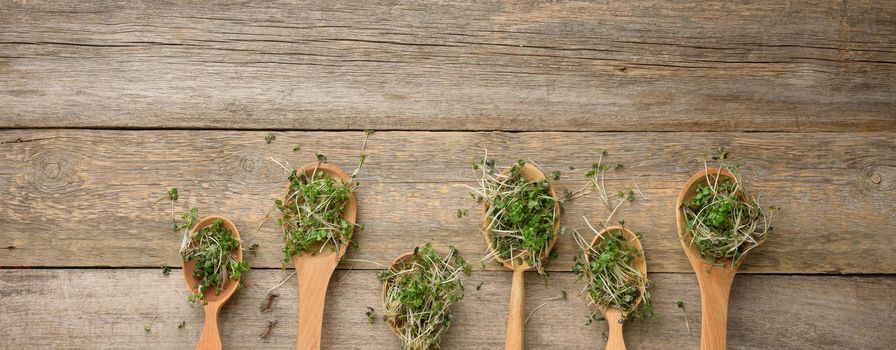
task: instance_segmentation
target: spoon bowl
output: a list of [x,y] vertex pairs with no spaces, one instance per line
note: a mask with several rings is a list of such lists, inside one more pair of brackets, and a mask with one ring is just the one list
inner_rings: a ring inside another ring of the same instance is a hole
[[[690,235],[687,228],[687,220],[681,207],[693,199],[698,185],[704,185],[711,182],[715,183],[727,180],[734,181],[735,177],[729,170],[715,167],[701,170],[694,174],[684,186],[678,197],[675,209],[678,235],[685,253],[697,277],[700,286],[701,300],[701,350],[722,350],[726,349],[728,303],[731,286],[739,264],[732,265],[730,260],[723,262],[723,266],[714,266],[706,263],[702,258],[699,250],[690,244]],[[741,196],[740,200],[752,200]]]
[[[319,243],[310,248],[317,253],[304,253],[299,256],[293,256],[292,261],[295,266],[299,291],[297,345],[297,350],[320,350],[322,328],[322,322],[326,293],[330,279],[339,261],[346,252],[348,244],[343,244],[337,249],[328,248],[329,243]],[[344,183],[350,183],[353,179],[337,166],[329,163],[311,162],[297,169],[297,173],[312,173],[321,172]],[[349,196],[343,211],[340,216],[352,225],[352,233],[357,216],[357,200],[353,191]],[[284,205],[291,203],[289,197],[292,184],[288,184],[286,194],[283,201]]]
[[[524,286],[524,272],[532,268],[527,261],[517,262],[512,259],[505,259],[494,253],[496,261],[502,262],[503,266],[513,271],[513,276],[509,306],[508,324],[504,350],[522,350],[524,346],[525,308],[524,301],[525,297]],[[553,228],[555,234],[548,247],[544,252],[542,258],[548,255],[556,243],[559,234],[560,216],[560,208],[559,201],[553,186],[549,185],[549,194],[555,199],[554,214],[556,218]],[[526,162],[519,169],[521,176],[527,180],[532,181],[546,180],[544,173],[536,166]],[[488,229],[491,223],[488,216],[488,206],[486,202],[483,206],[483,234],[488,248],[491,252],[495,253],[491,238],[491,233]],[[512,171],[508,168],[503,170],[502,174],[507,175]]]
[[[523,166],[519,167],[521,176],[530,181],[538,181],[546,179],[544,173],[537,167],[527,162]],[[486,228],[491,224],[487,215],[489,206],[486,202],[483,206],[483,235],[487,246],[490,251],[495,252],[491,242],[491,231]],[[495,259],[507,268],[513,270],[521,269],[525,270],[532,269],[525,260],[520,264],[510,259],[506,259],[496,254]],[[559,222],[560,212],[560,207],[558,198],[554,187],[549,185],[549,193],[555,200],[554,210],[556,218],[553,229],[555,233],[559,232],[560,220]],[[548,248],[544,253],[545,256],[548,255],[555,245],[558,238],[559,234],[555,234]],[[510,173],[510,168],[502,170],[502,174],[506,175]]]
[[[626,350],[623,334],[623,324],[619,322],[628,316],[619,309],[614,307],[600,307],[608,324],[609,332],[607,343],[606,350]],[[641,243],[636,234],[621,226],[612,226],[604,229],[597,234],[592,241],[589,248],[597,246],[605,239],[605,235],[609,235],[615,232],[621,232],[629,245],[641,252],[641,256],[634,260],[634,264],[643,276],[647,277],[647,266]],[[586,263],[590,265],[590,254],[586,251],[584,255]],[[643,299],[643,295],[640,295],[635,302],[636,309]]]
[[[398,266],[409,261],[413,261],[414,253],[415,252],[411,251],[403,254],[397,257],[390,265],[390,269]],[[382,300],[384,307],[386,303],[387,293],[391,285],[390,281],[386,281],[383,286],[382,295]],[[400,336],[400,334],[398,330],[393,324],[389,323],[389,327],[395,335]]]
[[[222,348],[217,322],[217,318],[221,307],[226,303],[236,290],[239,284],[239,279],[229,279],[220,293],[216,293],[212,290],[206,290],[203,301],[208,302],[203,306],[205,314],[205,319],[203,329],[196,350],[218,350]],[[223,223],[224,228],[230,230],[236,240],[240,242],[240,246],[236,249],[235,255],[238,261],[242,262],[243,258],[242,249],[242,243],[237,228],[231,221],[226,218],[218,216],[209,216],[199,221],[192,229],[190,233],[194,234],[202,228],[210,225],[216,220],[220,219]],[[198,294],[198,282],[194,276],[194,268],[197,261],[193,260],[188,262],[184,261],[182,266],[186,285],[193,295]]]

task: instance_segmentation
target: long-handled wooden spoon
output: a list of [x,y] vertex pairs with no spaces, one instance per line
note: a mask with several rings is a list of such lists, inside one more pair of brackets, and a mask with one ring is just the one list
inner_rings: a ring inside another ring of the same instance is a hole
[[718,168],[708,168],[698,172],[689,179],[678,196],[676,207],[676,216],[679,238],[690,263],[697,277],[700,287],[702,316],[701,327],[701,350],[722,350],[726,349],[727,318],[730,289],[738,267],[732,265],[730,261],[721,266],[710,266],[702,259],[698,249],[690,245],[688,238],[687,221],[681,208],[686,203],[690,202],[695,194],[697,185],[705,185],[709,181],[721,181],[727,179],[735,181],[734,175],[726,169]]
[[[606,350],[626,350],[623,334],[623,324],[621,321],[627,316],[620,309],[613,307],[607,307],[601,309],[608,324],[609,332],[606,348]],[[634,260],[635,265],[642,275],[646,278],[647,272],[646,260],[643,254],[643,249],[640,241],[635,234],[621,226],[612,226],[604,229],[595,236],[591,243],[590,247],[597,246],[604,238],[604,234],[608,235],[614,232],[622,232],[628,244],[635,248],[642,253],[640,257]],[[586,263],[590,264],[589,258],[590,254],[586,251],[584,255]],[[640,296],[635,302],[635,309],[641,302],[644,296]]]
[[[509,311],[505,344],[505,350],[524,350],[525,307],[524,272],[532,268],[527,262],[518,263],[512,260],[504,259],[496,254],[496,259],[513,272],[511,294],[509,304]],[[543,252],[546,257],[553,248],[559,235],[559,229],[560,205],[554,187],[550,185],[549,192],[555,200],[555,215],[556,219],[553,227],[555,234],[550,246]],[[538,181],[547,179],[536,166],[526,163],[519,167],[521,176],[530,181]],[[486,228],[491,226],[486,215],[488,208],[487,203],[483,208],[483,230],[487,246],[493,251],[490,231]],[[511,169],[506,169],[501,173],[508,174]]]
[[[220,309],[232,295],[238,287],[239,279],[235,280],[231,279],[226,284],[220,293],[208,292],[204,293],[204,299],[207,303],[204,307],[205,316],[203,329],[196,350],[218,350],[222,349],[222,343],[220,339],[217,322]],[[204,227],[211,225],[214,220],[218,219],[222,220],[224,227],[232,232],[234,238],[240,241],[240,245],[235,253],[237,260],[241,262],[243,258],[242,253],[242,243],[236,226],[229,220],[223,217],[217,216],[210,216],[201,220],[192,228],[191,232],[195,234],[199,230]],[[193,260],[188,262],[183,262],[183,272],[187,287],[194,294],[198,293],[198,282],[194,276],[194,267],[197,261]]]
[[[311,246],[319,252],[315,254],[306,253],[292,258],[296,270],[299,292],[298,313],[297,350],[320,350],[324,304],[329,281],[339,261],[346,252],[347,244],[342,244],[337,251],[331,247]],[[300,173],[317,171],[348,184],[353,179],[337,166],[327,163],[311,162],[296,171]],[[357,202],[353,192],[349,197],[341,217],[354,226],[357,215]],[[287,198],[289,195],[289,186],[287,186]]]

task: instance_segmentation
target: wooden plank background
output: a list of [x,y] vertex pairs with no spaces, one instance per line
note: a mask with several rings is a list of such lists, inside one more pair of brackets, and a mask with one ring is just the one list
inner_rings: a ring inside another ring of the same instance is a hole
[[895,130],[896,56],[893,1],[770,1],[740,4],[650,0],[627,2],[408,1],[212,2],[178,1],[129,3],[87,2],[9,2],[0,7],[0,105],[4,106],[2,127],[222,128],[267,129],[558,130],[745,130],[786,131]]
[[[609,173],[607,187],[616,190],[637,183],[648,199],[624,205],[615,216],[643,234],[651,278],[655,280],[656,317],[625,325],[629,349],[698,348],[700,316],[698,285],[676,239],[673,213],[675,197],[705,152],[724,146],[741,166],[746,183],[766,203],[784,208],[774,219],[775,235],[749,257],[734,284],[728,330],[730,349],[889,349],[896,341],[896,254],[896,4],[892,1],[723,3],[643,0],[626,2],[409,1],[213,2],[174,1],[133,3],[18,1],[0,0],[0,349],[190,349],[196,343],[203,313],[187,304],[179,269],[164,277],[159,265],[179,266],[179,235],[170,231],[171,207],[167,200],[153,204],[171,186],[180,190],[177,212],[192,206],[232,218],[245,238],[260,243],[244,288],[221,313],[224,343],[232,349],[294,348],[297,292],[294,279],[280,288],[271,312],[259,311],[267,290],[292,270],[280,270],[282,239],[274,220],[254,231],[283,189],[284,175],[269,156],[297,167],[321,153],[346,170],[355,168],[365,128],[378,129],[367,143],[368,160],[360,174],[359,248],[336,273],[329,294],[324,327],[324,349],[390,349],[399,345],[383,323],[367,324],[366,306],[380,308],[376,270],[399,254],[429,240],[442,250],[453,244],[471,259],[484,251],[476,211],[459,220],[454,211],[472,205],[462,185],[473,183],[468,165],[487,152],[505,164],[524,157],[563,175],[557,186],[575,189],[584,184],[582,175],[603,147],[626,169]],[[551,279],[527,278],[528,310],[566,290],[570,300],[552,301],[533,316],[527,328],[527,345],[541,349],[602,349],[604,324],[583,325],[588,308],[569,269],[576,249],[569,235],[558,240],[558,259],[550,263]],[[494,349],[502,346],[511,274],[489,264],[467,279],[468,295],[456,308],[457,319],[443,344],[445,349]],[[611,212],[592,195],[569,202],[561,220],[568,229],[587,230],[582,216],[599,221]],[[684,300],[692,331],[689,335],[677,300]],[[267,340],[260,337],[269,321],[279,322]],[[263,141],[268,131],[278,136],[270,145]],[[156,315],[151,332],[142,329]]]

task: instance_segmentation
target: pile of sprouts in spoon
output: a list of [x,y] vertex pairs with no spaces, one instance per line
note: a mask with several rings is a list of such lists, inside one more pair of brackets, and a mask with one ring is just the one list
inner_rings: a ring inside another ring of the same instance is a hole
[[[293,170],[288,178],[290,185],[285,201],[277,199],[274,203],[283,216],[278,220],[285,233],[284,264],[288,264],[292,256],[298,256],[304,253],[316,254],[331,243],[330,247],[338,251],[342,246],[350,243],[355,224],[343,219],[342,214],[357,185],[353,182],[347,182],[331,177],[316,167],[307,171]],[[318,166],[324,161],[320,159]]]
[[697,248],[703,260],[710,266],[724,266],[729,263],[734,267],[738,266],[745,254],[762,243],[772,231],[770,223],[771,213],[764,210],[753,196],[746,191],[737,172],[737,168],[722,164],[723,168],[729,170],[733,176],[728,177],[717,174],[706,174],[706,184],[698,184],[693,197],[680,207],[687,222],[685,235],[681,238],[691,246]]
[[[638,260],[643,259],[643,253],[627,240],[623,232],[624,226],[620,228],[612,229],[603,233],[602,239],[594,246],[575,231],[573,236],[579,246],[584,251],[574,258],[574,263],[572,270],[577,276],[577,280],[584,281],[586,285],[582,292],[587,292],[593,305],[597,305],[599,309],[591,313],[588,319],[588,324],[597,317],[598,311],[610,307],[620,310],[625,320],[630,317],[643,318],[650,317],[652,313],[651,297],[648,289],[652,283],[637,267]],[[598,232],[588,223],[589,226],[596,235]]]
[[417,350],[438,349],[441,336],[447,331],[452,321],[451,305],[464,297],[464,285],[460,278],[461,274],[470,275],[471,267],[458,254],[453,246],[445,257],[440,257],[428,242],[424,247],[415,248],[414,253],[378,275],[380,281],[384,283],[384,321],[390,325],[400,338],[403,350]]
[[237,280],[250,269],[247,262],[238,260],[235,253],[240,247],[240,241],[233,236],[233,232],[225,226],[221,219],[214,219],[212,224],[201,228],[193,234],[192,229],[198,220],[198,208],[193,208],[182,215],[184,222],[177,228],[184,231],[180,254],[185,262],[195,261],[193,276],[198,282],[197,293],[189,297],[190,302],[205,301],[205,294],[209,288],[213,288],[216,294],[220,294],[231,280]]
[[[354,243],[351,239],[355,228],[361,230],[364,226],[344,220],[342,213],[359,184],[354,180],[366,160],[365,150],[369,136],[376,132],[371,129],[365,129],[360,158],[356,168],[349,176],[349,181],[333,177],[320,170],[320,166],[327,161],[326,155],[316,154],[317,164],[313,169],[292,169],[286,161],[286,166],[272,157],[269,158],[286,171],[288,175],[289,187],[285,198],[275,200],[274,208],[282,214],[279,222],[284,231],[285,242],[283,264],[288,265],[292,257],[306,253],[315,254],[328,247],[339,252],[343,246],[348,247]],[[269,212],[256,229],[260,229],[270,214]],[[301,146],[295,146],[292,151],[300,152]]]
[[494,160],[489,160],[486,155],[480,163],[475,163],[471,166],[478,181],[478,187],[467,186],[477,204],[484,204],[483,229],[489,238],[490,252],[484,260],[492,260],[498,257],[504,261],[512,261],[517,264],[527,263],[541,274],[546,274],[543,262],[556,236],[555,223],[559,220],[555,207],[559,203],[552,195],[547,179],[531,181],[525,178],[519,169],[527,163],[521,159],[504,173],[496,169]]

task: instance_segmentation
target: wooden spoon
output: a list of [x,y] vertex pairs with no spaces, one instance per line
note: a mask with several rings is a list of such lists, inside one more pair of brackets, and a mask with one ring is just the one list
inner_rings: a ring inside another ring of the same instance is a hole
[[697,185],[706,184],[708,180],[715,182],[718,175],[718,182],[726,179],[735,180],[734,175],[726,169],[718,168],[710,168],[699,171],[693,175],[685,185],[679,195],[676,206],[676,218],[678,229],[678,234],[683,248],[697,277],[700,287],[702,316],[701,327],[701,350],[726,350],[727,317],[730,289],[738,266],[732,266],[730,261],[725,262],[723,266],[710,266],[704,262],[698,249],[689,244],[687,229],[687,222],[681,207],[692,199],[695,193]]
[[[506,336],[505,343],[505,350],[524,350],[525,305],[524,272],[532,268],[527,262],[519,264],[511,260],[504,259],[496,255],[496,259],[509,269],[513,270],[513,275]],[[560,215],[559,201],[553,186],[549,186],[549,192],[555,200],[555,214],[556,218],[554,226],[555,235],[549,247],[544,251],[544,256],[548,255],[553,248],[559,235]],[[533,165],[526,163],[519,168],[521,176],[530,181],[538,181],[547,179],[541,171]],[[486,229],[490,224],[486,215],[488,208],[487,203],[483,207],[483,230],[486,243],[489,249],[493,251],[490,231]],[[506,175],[510,172],[509,168],[501,172]]]
[[[320,350],[324,304],[329,281],[339,261],[346,252],[347,244],[342,244],[338,251],[321,245],[312,246],[312,251],[320,251],[315,254],[304,253],[299,256],[293,256],[292,260],[295,266],[299,290],[297,344],[297,350]],[[335,179],[348,183],[353,179],[337,166],[327,163],[312,162],[305,165],[296,172],[298,173],[319,171]],[[354,193],[351,193],[341,216],[352,225],[355,223],[357,215],[357,202]],[[287,196],[289,196],[289,185],[287,185]],[[283,203],[288,203],[285,198]]]
[[[620,309],[613,307],[607,307],[601,309],[608,324],[609,332],[606,348],[606,350],[626,350],[623,334],[623,325],[620,321],[626,316]],[[604,235],[619,231],[623,234],[628,243],[642,253],[641,257],[634,260],[635,265],[641,273],[646,279],[647,271],[647,267],[645,258],[643,254],[643,249],[640,241],[635,234],[621,226],[612,226],[606,228],[598,233],[592,241],[590,247],[596,246],[604,239]],[[584,255],[586,263],[590,265],[589,258],[590,254],[586,251]],[[635,301],[635,308],[639,305],[643,298],[643,294]]]
[[[410,251],[403,254],[399,256],[390,264],[390,268],[396,267],[407,260],[413,260],[414,252]],[[383,285],[382,301],[385,308],[386,302],[387,294],[390,284],[388,281]],[[389,326],[393,333],[400,337],[398,329],[393,325],[389,322]]]
[[[218,295],[214,290],[207,290],[204,296],[204,300],[208,303],[204,305],[205,318],[204,324],[196,350],[218,350],[222,349],[222,345],[217,324],[219,311],[236,290],[239,283],[239,279],[230,279]],[[238,261],[242,261],[243,257],[242,250],[242,243],[237,228],[231,221],[226,218],[218,216],[208,216],[200,221],[192,228],[191,232],[195,233],[202,228],[211,225],[215,219],[221,219],[225,228],[231,231],[235,239],[239,241],[240,245],[235,254]],[[193,275],[196,262],[195,260],[183,263],[183,272],[187,287],[194,295],[198,293],[198,282]]]

